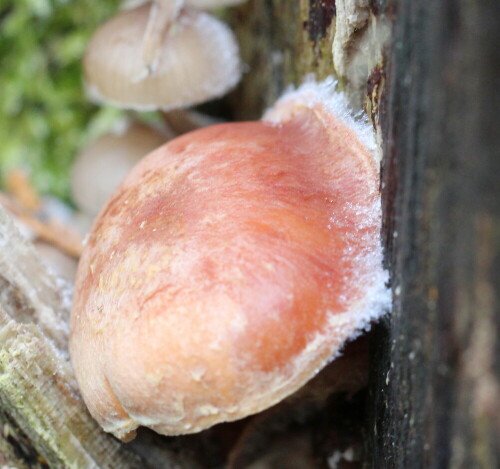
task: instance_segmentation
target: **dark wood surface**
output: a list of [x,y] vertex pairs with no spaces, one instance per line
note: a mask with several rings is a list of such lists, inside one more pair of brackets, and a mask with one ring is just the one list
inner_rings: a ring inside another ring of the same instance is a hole
[[500,274],[500,69],[500,2],[495,0],[473,1],[447,1],[397,0],[395,5],[395,25],[389,63],[385,113],[382,119],[385,147],[383,182],[387,263],[392,273],[395,303],[392,317],[379,327],[373,343],[373,377],[371,391],[372,420],[368,429],[371,445],[371,466],[377,468],[494,468],[500,465],[500,419],[499,304],[498,281]]

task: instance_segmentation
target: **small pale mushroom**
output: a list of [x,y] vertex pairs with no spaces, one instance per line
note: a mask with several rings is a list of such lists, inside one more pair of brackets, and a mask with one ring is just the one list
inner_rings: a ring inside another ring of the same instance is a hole
[[162,37],[168,34],[172,26],[174,26],[178,16],[184,6],[200,9],[210,9],[242,3],[242,0],[152,0],[151,7],[142,45],[142,57],[144,68],[142,74],[139,78],[147,76],[156,72],[160,55]]
[[142,124],[137,123],[131,124],[126,123],[123,127],[102,135],[85,147],[75,160],[72,168],[71,181],[72,195],[79,208],[89,215],[93,217],[98,213],[118,185],[127,174],[137,163],[143,157],[173,137],[172,133],[162,134]]
[[[123,108],[141,110],[168,110],[186,107],[223,95],[239,81],[241,70],[237,44],[231,30],[220,21],[206,13],[184,8],[175,17],[175,21],[164,34],[154,33],[156,26],[151,24],[150,17],[152,10],[160,8],[158,3],[144,5],[122,12],[100,27],[93,36],[88,46],[84,61],[85,80],[88,92],[95,101],[112,104]],[[154,67],[147,64],[153,60]]]
[[266,115],[264,121],[216,125],[186,134],[155,150],[132,170],[96,220],[79,264],[71,323],[70,354],[82,394],[90,411],[105,430],[123,439],[130,439],[140,424],[167,435],[197,432],[220,422],[236,420],[270,407],[297,390],[339,353],[346,342],[359,334],[388,309],[390,297],[386,287],[387,273],[382,269],[381,220],[378,167],[369,125],[355,122],[340,95],[331,91],[331,84],[308,84],[281,99]]

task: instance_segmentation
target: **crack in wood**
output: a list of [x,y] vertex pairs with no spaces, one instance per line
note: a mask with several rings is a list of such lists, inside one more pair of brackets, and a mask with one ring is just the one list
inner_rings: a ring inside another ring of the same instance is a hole
[[309,37],[315,46],[319,40],[324,38],[331,23],[336,13],[336,9],[335,0],[309,0],[310,3],[309,10],[308,20],[303,23],[308,32]]

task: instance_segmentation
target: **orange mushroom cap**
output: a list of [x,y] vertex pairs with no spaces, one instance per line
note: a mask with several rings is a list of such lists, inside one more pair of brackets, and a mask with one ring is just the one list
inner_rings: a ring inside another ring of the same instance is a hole
[[309,84],[283,98],[267,115],[267,121],[214,125],[185,135],[156,150],[139,163],[123,182],[96,221],[79,266],[71,325],[71,354],[80,389],[92,414],[108,432],[127,439],[140,424],[167,435],[197,432],[218,422],[235,420],[271,406],[300,387],[337,354],[345,342],[359,333],[388,308],[389,301],[380,243],[381,215],[377,164],[368,146],[368,127],[357,125],[347,111],[341,97],[322,85]]

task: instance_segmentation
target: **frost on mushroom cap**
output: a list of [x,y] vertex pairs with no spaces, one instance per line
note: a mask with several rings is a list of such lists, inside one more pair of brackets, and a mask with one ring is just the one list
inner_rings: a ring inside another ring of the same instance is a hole
[[150,3],[121,13],[103,25],[93,36],[87,50],[84,61],[85,78],[87,90],[91,98],[98,102],[110,103],[120,107],[140,110],[171,109],[193,105],[222,95],[237,83],[241,75],[238,49],[233,35],[229,28],[221,22],[208,14],[189,10],[183,11],[164,35],[154,73],[144,76],[143,40],[149,16]]
[[102,135],[88,145],[76,158],[72,168],[71,185],[73,197],[79,208],[89,215],[93,216],[97,215],[120,182],[141,158],[173,137],[174,135],[163,135],[144,125],[137,123],[130,125],[126,122],[124,127],[115,131]]
[[349,114],[336,115],[332,102],[341,98],[326,87],[308,85],[281,100],[267,116],[274,122],[253,122],[216,125],[187,134],[149,154],[126,178],[95,223],[79,267],[75,293],[70,348],[76,375],[89,410],[105,430],[127,439],[140,424],[167,435],[196,432],[220,422],[235,420],[269,407],[298,389],[339,352],[345,342],[358,334],[387,309],[389,301],[380,243],[381,216],[377,162],[356,131],[357,125]]

